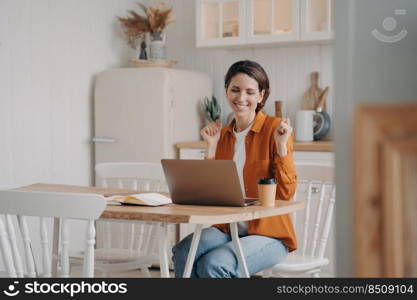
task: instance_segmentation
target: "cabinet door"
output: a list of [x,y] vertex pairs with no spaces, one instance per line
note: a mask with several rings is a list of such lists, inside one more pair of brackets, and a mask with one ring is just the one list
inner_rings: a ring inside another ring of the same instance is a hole
[[321,40],[332,39],[334,36],[334,0],[302,0],[301,15],[301,40]]
[[329,166],[334,167],[334,153],[332,152],[325,152],[305,151],[295,151],[293,154],[294,163],[297,165],[298,164],[309,165],[318,165]]
[[280,41],[295,41],[299,39],[299,18],[300,4],[299,0],[247,0],[248,12],[247,41],[253,43],[264,43]]
[[197,47],[230,45],[238,45],[244,43],[244,24],[245,8],[244,1],[234,0],[197,0],[196,7],[196,43]]
[[195,149],[187,148],[183,148],[179,150],[179,155],[180,159],[200,159],[200,160],[204,159],[205,153],[205,149]]

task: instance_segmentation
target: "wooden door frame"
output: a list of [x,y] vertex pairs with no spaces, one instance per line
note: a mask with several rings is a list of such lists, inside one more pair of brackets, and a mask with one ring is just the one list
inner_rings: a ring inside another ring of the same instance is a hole
[[[404,273],[402,266],[403,240],[402,210],[401,193],[399,171],[399,161],[402,154],[411,142],[414,146],[414,139],[417,135],[417,104],[410,103],[383,104],[379,103],[358,106],[354,113],[353,150],[353,223],[354,275],[360,277],[402,277]],[[392,183],[389,187],[385,182]]]

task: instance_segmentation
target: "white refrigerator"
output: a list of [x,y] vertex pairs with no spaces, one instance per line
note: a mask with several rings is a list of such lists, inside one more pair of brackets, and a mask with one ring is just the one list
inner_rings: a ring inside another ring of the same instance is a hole
[[[163,158],[177,158],[176,142],[199,140],[203,120],[200,105],[204,97],[211,97],[213,84],[211,78],[206,74],[194,71],[162,68],[123,68],[104,71],[97,76],[95,84],[94,99],[94,142],[95,164],[106,162],[159,162]],[[97,229],[97,243],[101,245],[104,241],[100,240],[110,229],[111,235],[111,244],[121,231],[128,233],[128,230],[122,230],[120,226],[129,227],[125,224],[113,225],[109,228],[100,223]],[[169,240],[171,245],[178,239],[178,225]]]
[[211,97],[213,85],[211,78],[206,74],[199,72],[186,70],[162,68],[122,68],[104,71],[98,75],[96,79],[94,99],[94,125],[95,163],[108,162],[158,162],[163,158],[173,158],[177,156],[175,146],[176,142],[199,140],[200,136],[199,132],[203,124],[200,106],[203,97]]

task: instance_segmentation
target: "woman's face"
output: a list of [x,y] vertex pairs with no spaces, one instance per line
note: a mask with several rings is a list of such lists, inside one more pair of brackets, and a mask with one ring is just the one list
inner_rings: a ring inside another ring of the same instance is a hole
[[242,73],[238,73],[232,78],[228,87],[226,91],[226,95],[228,102],[236,117],[245,117],[249,116],[255,112],[257,104],[261,102],[265,91],[260,92],[258,82],[254,79],[247,75]]

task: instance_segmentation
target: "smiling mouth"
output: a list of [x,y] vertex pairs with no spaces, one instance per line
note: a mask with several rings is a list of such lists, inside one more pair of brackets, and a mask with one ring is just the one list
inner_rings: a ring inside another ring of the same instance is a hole
[[247,109],[249,105],[243,104],[234,103],[234,106],[239,110],[243,110]]

